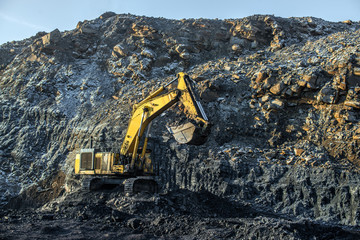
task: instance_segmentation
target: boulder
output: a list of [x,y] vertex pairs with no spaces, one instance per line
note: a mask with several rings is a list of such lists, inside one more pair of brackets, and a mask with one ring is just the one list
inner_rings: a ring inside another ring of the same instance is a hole
[[59,30],[57,29],[56,29],[51,32],[47,34],[41,38],[42,40],[43,45],[46,45],[44,46],[55,44],[60,41],[61,37],[61,34]]
[[99,16],[101,17],[98,18],[102,19],[106,19],[111,17],[116,16],[116,13],[109,11],[110,12],[106,12]]
[[126,45],[120,44],[118,44],[114,46],[113,51],[113,56],[121,57],[125,57],[129,55],[129,50]]
[[284,91],[285,86],[283,82],[281,82],[283,81],[279,82],[272,86],[269,91],[273,94],[276,95],[280,95],[282,91],[283,89]]
[[338,90],[333,87],[332,85],[328,84],[326,84],[319,92],[317,98],[318,101],[321,102],[332,104],[336,103],[338,99]]
[[274,109],[283,109],[285,105],[283,101],[279,99],[275,99],[271,101],[271,108]]
[[360,67],[356,67],[352,70],[354,71],[354,75],[359,76],[360,76]]
[[90,23],[90,22],[86,20],[83,22],[79,22],[76,27],[79,31],[81,33],[85,34],[89,34],[94,35],[98,33],[98,28],[97,26]]
[[141,55],[142,55],[149,58],[153,59],[156,58],[156,53],[150,49],[143,49],[141,53]]

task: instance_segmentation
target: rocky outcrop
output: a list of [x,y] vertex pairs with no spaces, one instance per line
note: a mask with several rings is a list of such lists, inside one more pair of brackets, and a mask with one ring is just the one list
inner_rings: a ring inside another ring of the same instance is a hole
[[[186,71],[197,84],[204,107],[213,126],[207,143],[199,147],[177,145],[163,126],[175,119],[179,113],[171,110],[155,121],[152,130],[156,158],[159,162],[160,180],[164,191],[183,189],[199,192],[204,190],[227,200],[256,206],[269,213],[347,225],[359,226],[358,206],[359,202],[358,176],[360,131],[358,119],[360,85],[359,23],[333,23],[315,18],[285,18],[257,15],[241,19],[216,20],[202,19],[173,20],[106,13],[95,20],[79,22],[74,30],[63,32],[56,30],[49,33],[40,33],[26,40],[0,45],[0,133],[0,193],[2,204],[31,186],[32,195],[40,181],[44,181],[60,170],[68,175],[62,187],[69,191],[77,187],[73,173],[73,162],[76,149],[88,146],[92,135],[95,140],[95,145],[102,150],[118,150],[128,122],[131,106],[156,88],[169,82],[180,71]],[[65,192],[57,189],[57,195]]]
[[359,212],[358,205],[360,194],[357,183],[360,181],[358,171],[350,172],[341,168],[310,167],[269,164],[265,157],[275,157],[276,153],[270,152],[263,154],[262,150],[258,149],[230,147],[226,148],[215,154],[215,159],[204,161],[188,160],[192,152],[176,149],[174,154],[182,160],[178,163],[168,164],[164,163],[165,167],[161,171],[161,181],[169,184],[171,189],[188,189],[195,192],[206,191],[233,202],[249,204],[258,209],[283,216],[292,216],[301,219],[315,219],[320,221],[359,226]]

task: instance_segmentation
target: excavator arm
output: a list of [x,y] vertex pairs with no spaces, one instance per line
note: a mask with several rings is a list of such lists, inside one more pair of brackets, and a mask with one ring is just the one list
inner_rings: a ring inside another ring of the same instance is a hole
[[[206,140],[209,124],[208,119],[196,94],[190,78],[186,74],[181,72],[177,76],[177,78],[165,86],[161,87],[133,107],[132,114],[122,146],[120,153],[125,156],[131,156],[131,160],[130,169],[133,169],[136,160],[138,156],[139,143],[146,129],[152,120],[179,101],[181,101],[184,106],[184,111],[188,118],[192,119],[193,121],[177,127],[173,127],[169,129],[177,141],[181,143],[200,145]],[[177,89],[167,90],[166,87],[176,80],[178,81]],[[146,137],[141,157],[143,157],[145,153],[147,141],[147,137]]]

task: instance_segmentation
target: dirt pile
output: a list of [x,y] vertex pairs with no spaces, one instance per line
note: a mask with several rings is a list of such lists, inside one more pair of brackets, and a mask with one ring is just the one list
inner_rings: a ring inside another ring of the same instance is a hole
[[216,196],[207,192],[200,192],[196,193],[185,190],[175,191],[159,195],[140,194],[132,196],[127,196],[115,190],[89,193],[75,192],[32,211],[28,210],[4,211],[0,231],[4,239],[10,239],[15,236],[20,238],[65,239],[93,238],[112,239],[116,238],[129,239],[187,239],[265,239],[269,237],[279,239],[310,239],[315,237],[319,239],[354,239],[359,237],[360,233],[353,228],[301,220],[294,221],[283,215],[270,214],[266,211]]
[[[46,234],[51,230],[39,227],[46,221],[54,221],[53,230],[66,238],[69,226],[64,219],[74,219],[80,235],[89,212],[102,209],[99,214],[90,216],[91,221],[100,221],[111,238],[116,235],[114,226],[102,223],[111,221],[113,211],[121,211],[119,223],[127,234],[149,234],[153,237],[161,235],[175,237],[186,231],[190,236],[217,238],[243,238],[261,233],[263,225],[267,236],[283,233],[283,237],[302,238],[329,233],[340,238],[348,234],[357,234],[359,222],[359,138],[360,78],[359,23],[349,21],[334,23],[315,18],[285,18],[257,15],[241,19],[216,20],[204,19],[173,20],[143,17],[107,12],[95,20],[79,22],[74,30],[63,32],[56,30],[49,33],[40,32],[36,36],[22,41],[6,43],[0,46],[0,199],[2,205],[9,203],[13,206],[48,206],[48,214],[36,226]],[[204,109],[213,125],[208,142],[200,147],[178,145],[164,127],[180,115],[176,108],[165,113],[154,122],[152,129],[152,144],[160,172],[158,179],[162,187],[161,191],[170,193],[146,201],[130,200],[113,192],[93,195],[76,195],[80,179],[73,174],[74,155],[79,148],[89,146],[91,135],[95,140],[95,148],[118,151],[125,133],[132,105],[157,88],[171,81],[179,71],[185,71],[196,81]],[[36,209],[32,215],[26,210],[2,213],[2,221],[9,223],[9,228],[19,226],[27,227],[26,222],[37,218]],[[138,206],[145,211],[143,216],[129,210]],[[191,203],[171,200],[174,193],[178,199],[191,198]],[[216,208],[228,203],[236,209],[231,213],[224,207]],[[216,205],[201,202],[211,198]],[[256,216],[248,219],[246,213]],[[332,225],[339,226],[330,231]],[[156,201],[165,203],[157,206]],[[11,225],[12,219],[18,222]]]

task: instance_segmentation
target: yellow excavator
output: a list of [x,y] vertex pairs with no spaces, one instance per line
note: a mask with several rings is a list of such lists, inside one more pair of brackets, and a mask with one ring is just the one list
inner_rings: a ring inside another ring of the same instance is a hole
[[[179,101],[184,105],[183,110],[189,121],[179,126],[171,127],[167,128],[179,144],[201,145],[206,142],[210,129],[210,125],[208,119],[200,102],[194,87],[194,83],[189,76],[181,71],[174,80],[161,87],[141,101],[133,106],[132,112],[125,137],[121,147],[120,152],[100,152],[93,148],[82,149],[76,154],[75,165],[75,174],[86,175],[83,183],[83,187],[93,190],[110,185],[119,185],[124,186],[124,191],[128,193],[146,192],[155,193],[158,189],[158,185],[155,179],[156,173],[154,169],[154,162],[151,155],[151,150],[147,148],[151,123],[155,118]],[[167,89],[177,80],[177,87],[173,89]]]

